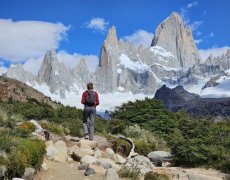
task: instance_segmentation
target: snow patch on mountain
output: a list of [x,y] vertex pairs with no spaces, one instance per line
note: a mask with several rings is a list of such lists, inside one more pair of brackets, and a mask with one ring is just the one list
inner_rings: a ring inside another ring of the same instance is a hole
[[150,48],[150,51],[154,53],[154,55],[159,55],[165,57],[171,57],[175,58],[175,57],[171,52],[167,51],[163,48],[160,46],[154,46]]
[[123,54],[122,53],[120,57],[119,57],[121,65],[125,68],[138,72],[142,73],[143,72],[148,70],[149,68],[149,66],[145,65],[147,64],[142,63],[139,61],[131,61],[129,57],[127,55]]

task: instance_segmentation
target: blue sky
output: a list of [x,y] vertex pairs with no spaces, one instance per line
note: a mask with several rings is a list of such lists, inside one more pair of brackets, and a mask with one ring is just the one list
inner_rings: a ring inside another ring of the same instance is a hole
[[78,57],[86,55],[90,55],[99,56],[101,46],[106,35],[107,29],[113,25],[116,25],[118,38],[128,39],[135,44],[143,43],[147,46],[151,40],[150,38],[158,25],[174,11],[181,14],[186,25],[192,26],[194,39],[196,40],[198,48],[205,51],[201,53],[210,53],[211,49],[215,53],[221,53],[230,46],[230,0],[146,0],[52,0],[0,0],[0,66],[7,66],[12,63],[19,62],[26,62],[29,58],[32,63],[31,58],[38,58],[44,55],[45,51],[53,47],[58,51],[62,51],[66,55],[74,55]]

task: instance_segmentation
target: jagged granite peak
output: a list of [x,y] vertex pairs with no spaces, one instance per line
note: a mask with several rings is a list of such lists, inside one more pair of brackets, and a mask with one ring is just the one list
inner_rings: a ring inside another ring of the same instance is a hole
[[172,52],[175,57],[176,57],[178,61],[176,62],[179,66],[184,67],[190,67],[196,63],[200,63],[200,59],[201,59],[192,35],[192,32],[190,27],[185,27],[183,23],[183,21],[181,17],[178,13],[174,12],[158,26],[155,32],[154,38],[153,38],[151,46],[160,46],[167,50],[168,51]]
[[83,58],[81,58],[79,64],[73,69],[74,79],[76,80],[76,84],[77,84],[79,88],[84,89],[86,84],[86,83],[91,82],[95,81],[94,80],[94,78],[93,73],[90,72],[87,65],[86,60]]
[[230,68],[230,49],[228,49],[226,53],[221,56],[214,57],[211,53],[210,55],[204,63],[208,65],[214,64],[215,65],[220,65],[222,69],[226,70]]
[[37,81],[40,84],[45,84],[50,88],[50,92],[56,94],[60,94],[60,97],[63,97],[64,99],[66,91],[70,91],[74,90],[74,80],[73,76],[72,71],[63,64],[59,62],[56,54],[55,50],[49,50],[45,55],[42,63],[40,68],[38,72]]
[[110,45],[114,46],[118,45],[118,41],[116,33],[116,27],[114,26],[112,26],[108,31],[105,41],[106,44],[110,44]]
[[35,82],[36,76],[29,72],[25,70],[24,69],[22,64],[14,64],[10,66],[6,73],[3,74],[3,76],[8,77],[14,79],[16,79],[20,81],[28,84],[35,85]]

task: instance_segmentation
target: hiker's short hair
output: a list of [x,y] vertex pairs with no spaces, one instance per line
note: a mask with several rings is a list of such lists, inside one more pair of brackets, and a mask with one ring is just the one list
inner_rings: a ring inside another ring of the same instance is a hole
[[88,82],[87,87],[88,90],[92,90],[93,88],[93,83],[89,83]]

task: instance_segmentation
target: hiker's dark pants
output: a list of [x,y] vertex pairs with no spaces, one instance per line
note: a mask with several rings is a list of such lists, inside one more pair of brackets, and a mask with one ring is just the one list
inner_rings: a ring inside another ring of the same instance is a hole
[[[84,136],[88,134],[89,134],[89,139],[92,140],[93,140],[94,132],[94,123],[96,116],[96,108],[94,107],[84,107],[83,116],[83,134]],[[88,124],[88,118],[89,120],[89,127]]]

